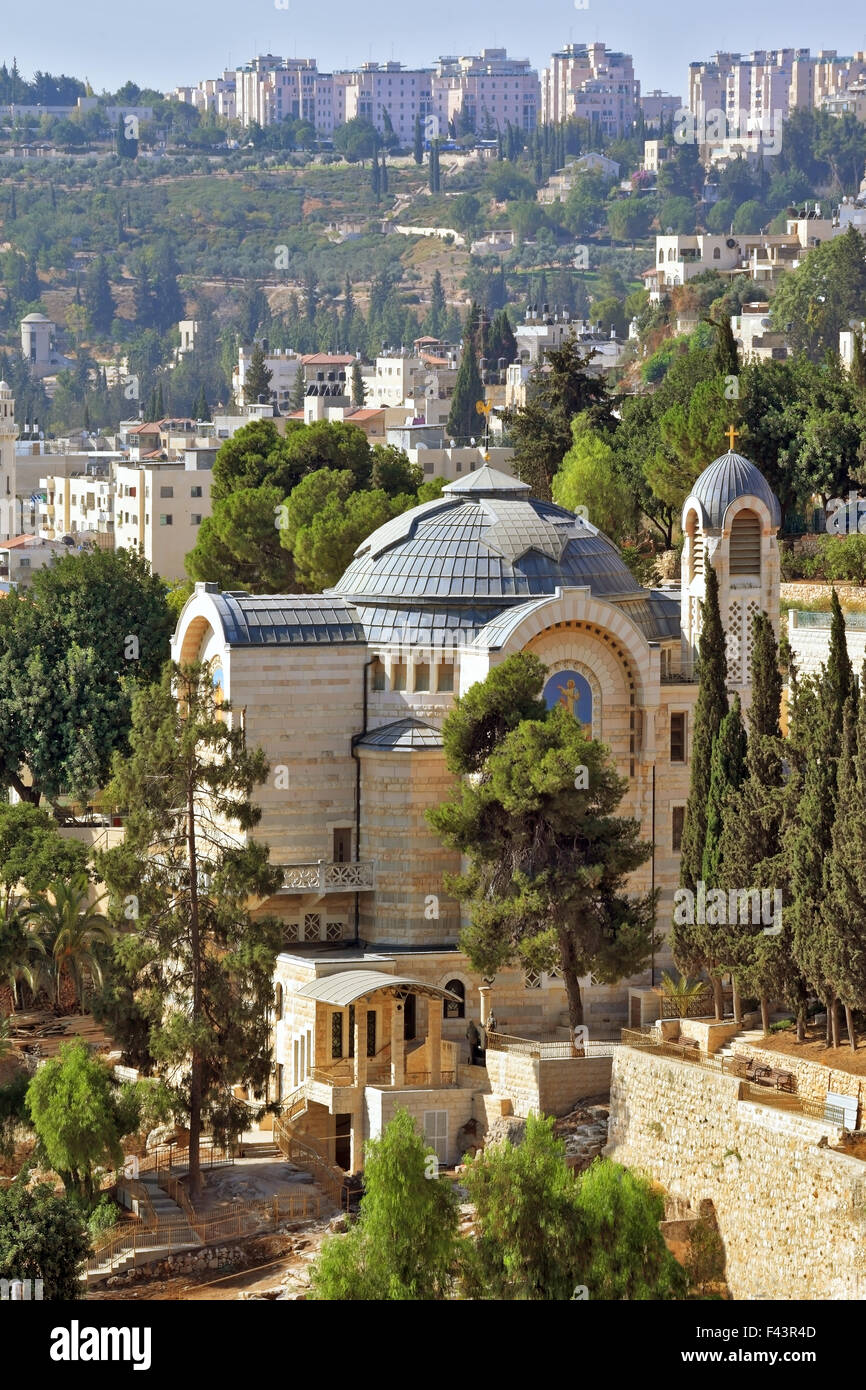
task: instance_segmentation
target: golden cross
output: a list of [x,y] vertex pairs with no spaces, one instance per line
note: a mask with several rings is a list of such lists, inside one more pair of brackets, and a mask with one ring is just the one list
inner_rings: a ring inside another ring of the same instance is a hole
[[740,432],[732,424],[726,432],[729,441],[730,451],[733,451],[734,443],[735,439],[739,436]]

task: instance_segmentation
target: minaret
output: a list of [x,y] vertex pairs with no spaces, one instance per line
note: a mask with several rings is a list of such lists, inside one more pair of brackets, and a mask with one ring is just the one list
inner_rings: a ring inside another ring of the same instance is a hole
[[0,539],[7,540],[17,533],[18,506],[16,493],[17,473],[15,443],[18,433],[14,417],[14,400],[10,389],[5,381],[0,381]]

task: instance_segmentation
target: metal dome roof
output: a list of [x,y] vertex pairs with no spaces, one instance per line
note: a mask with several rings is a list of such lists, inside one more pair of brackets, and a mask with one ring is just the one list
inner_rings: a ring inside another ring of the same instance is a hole
[[731,503],[743,496],[755,496],[765,503],[775,526],[781,524],[781,513],[779,501],[759,469],[749,460],[736,452],[729,451],[710,464],[698,477],[684,506],[684,514],[695,499],[700,503],[703,513],[703,526],[723,527],[725,515]]
[[438,607],[450,601],[501,604],[552,594],[559,587],[589,587],[594,595],[609,597],[641,591],[615,546],[595,528],[564,508],[530,497],[526,485],[486,467],[448,487],[440,498],[398,516],[373,533],[358,548],[351,564],[330,593],[377,606],[384,600],[421,599]]

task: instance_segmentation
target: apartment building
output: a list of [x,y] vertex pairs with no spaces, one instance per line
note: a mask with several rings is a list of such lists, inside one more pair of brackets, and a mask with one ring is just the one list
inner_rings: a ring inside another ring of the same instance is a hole
[[456,122],[462,117],[466,124],[480,133],[504,130],[509,123],[525,131],[533,130],[539,122],[541,87],[538,75],[527,59],[510,58],[504,48],[485,48],[476,56],[440,57],[433,79],[432,88],[435,113],[444,132],[452,121]]
[[651,302],[659,303],[669,289],[686,283],[696,276],[709,270],[731,275],[743,275],[757,283],[771,287],[783,271],[798,268],[809,249],[839,234],[840,228],[837,220],[805,215],[788,219],[785,233],[664,235],[656,236],[655,266],[642,276],[649,290]]
[[11,588],[22,589],[28,588],[33,572],[51,563],[61,555],[68,553],[68,546],[30,534],[22,534],[0,543],[0,592],[8,592]]
[[167,580],[185,578],[184,556],[195,546],[202,521],[211,513],[211,482],[215,449],[189,449],[181,461],[122,463],[116,468],[114,514],[116,547],[139,550],[149,562],[153,570]]
[[114,500],[115,484],[108,465],[104,464],[98,471],[81,472],[65,476],[48,471],[40,480],[41,497],[38,506],[39,535],[47,539],[59,539],[70,535],[81,540],[85,539],[104,549],[114,549]]
[[[298,373],[302,370],[302,358],[291,349],[265,349],[264,363],[271,376],[269,389],[271,396],[283,413],[287,407],[293,393]],[[238,352],[238,362],[232,373],[232,390],[236,403],[244,402],[246,381],[252,358],[252,349],[247,350],[241,347]]]
[[552,54],[550,64],[541,76],[541,118],[543,122],[557,122],[573,118],[595,121],[605,134],[620,137],[630,131],[639,111],[640,83],[635,77],[631,55],[609,51],[603,43],[583,44],[568,43],[563,50]]
[[540,82],[528,59],[510,57],[504,48],[484,48],[478,55],[442,56],[434,67],[409,69],[397,61],[367,61],[354,70],[320,73],[315,58],[286,59],[270,53],[256,56],[249,63],[220,79],[209,79],[194,87],[175,88],[174,95],[199,109],[235,116],[247,126],[254,121],[264,126],[286,119],[303,118],[310,121],[321,136],[330,136],[340,126],[357,117],[368,120],[384,135],[389,124],[404,145],[412,142],[419,118],[428,136],[447,133],[450,124],[462,119],[478,130],[504,130],[508,122],[528,131],[537,126],[540,102]]
[[835,101],[866,76],[866,53],[859,51],[853,55],[840,57],[835,50],[821,50],[813,56],[807,47],[770,50],[756,50],[749,54],[717,52],[706,62],[694,62],[689,66],[688,109],[697,115],[719,110],[726,113],[730,135],[749,135],[769,128],[779,114],[784,122],[792,110],[816,108]]
[[640,97],[638,103],[640,112],[647,127],[658,128],[662,120],[669,124],[675,114],[682,106],[682,100],[681,96],[669,94],[658,89],[654,90]]

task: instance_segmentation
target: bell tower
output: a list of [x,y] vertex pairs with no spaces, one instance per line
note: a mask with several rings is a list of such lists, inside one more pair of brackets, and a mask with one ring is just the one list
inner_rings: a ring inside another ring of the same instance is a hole
[[725,632],[729,687],[750,687],[751,679],[752,620],[757,613],[767,612],[778,640],[780,568],[777,534],[782,517],[778,499],[756,466],[732,448],[703,471],[683,505],[682,519],[684,542],[681,565],[681,626],[687,654],[697,655],[708,566],[712,565],[718,578],[720,615]]
[[15,443],[18,433],[14,417],[14,399],[10,389],[5,381],[0,381],[0,539],[7,540],[16,534],[19,511],[16,492],[17,474]]

